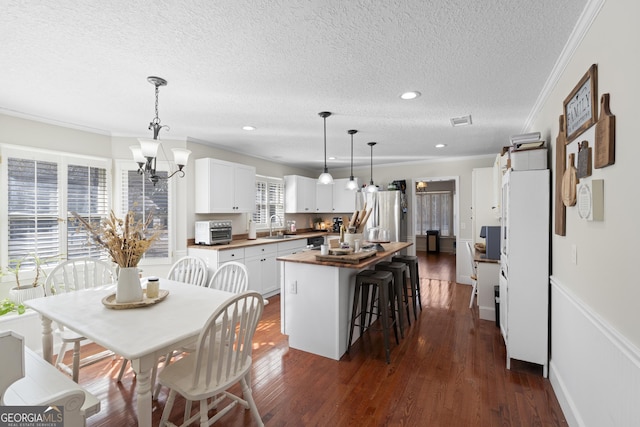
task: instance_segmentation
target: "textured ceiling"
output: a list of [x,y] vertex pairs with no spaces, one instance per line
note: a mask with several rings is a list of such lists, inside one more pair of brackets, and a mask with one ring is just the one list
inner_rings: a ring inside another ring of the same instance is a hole
[[[587,0],[447,0],[231,0],[227,1],[113,0],[103,2],[3,0],[0,18],[0,112],[90,128],[113,135],[151,137],[147,127],[154,114],[154,87],[145,80],[150,74],[168,79],[168,85],[160,89],[159,117],[171,129],[161,131],[161,139],[186,138],[291,165],[320,170],[323,162],[323,126],[318,111],[334,112],[327,120],[327,145],[329,168],[348,166],[350,151],[349,129],[360,130],[354,137],[354,164],[369,164],[369,141],[379,142],[374,149],[375,163],[391,163],[433,158],[497,153],[512,134],[520,133]],[[471,114],[474,125],[452,128],[450,118]],[[421,91],[422,97],[409,101],[400,100],[400,93],[411,90]],[[256,126],[255,132],[242,131],[244,125]],[[444,149],[433,148],[436,143],[448,144]]]

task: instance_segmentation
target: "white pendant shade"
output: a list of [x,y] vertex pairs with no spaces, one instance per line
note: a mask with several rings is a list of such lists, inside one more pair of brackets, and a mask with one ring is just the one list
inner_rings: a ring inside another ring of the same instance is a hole
[[191,152],[190,150],[179,148],[173,148],[172,151],[174,155],[174,159],[175,163],[179,166],[184,166],[187,164],[189,156],[190,156]]
[[373,193],[378,191],[378,190],[377,186],[373,184],[370,184],[365,187],[365,191],[369,193]]
[[356,181],[352,177],[347,183],[345,187],[346,190],[356,190],[358,189],[358,185]]
[[138,163],[145,163],[147,159],[143,156],[141,147],[139,146],[131,146],[129,147],[132,153],[135,162]]
[[331,174],[327,172],[323,172],[319,177],[318,179],[318,183],[321,184],[327,185],[329,184],[333,184],[333,178]]
[[157,157],[157,152],[160,145],[160,141],[154,140],[144,139],[140,138],[139,140],[141,147],[142,155],[147,158],[151,157],[153,158]]

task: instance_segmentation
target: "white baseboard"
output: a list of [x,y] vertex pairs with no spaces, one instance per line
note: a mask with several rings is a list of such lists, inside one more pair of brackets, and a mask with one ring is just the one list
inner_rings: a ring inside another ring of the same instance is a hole
[[627,426],[636,425],[640,419],[640,350],[602,319],[580,300],[565,286],[552,276],[551,281],[551,338],[550,381],[567,420],[570,426]]

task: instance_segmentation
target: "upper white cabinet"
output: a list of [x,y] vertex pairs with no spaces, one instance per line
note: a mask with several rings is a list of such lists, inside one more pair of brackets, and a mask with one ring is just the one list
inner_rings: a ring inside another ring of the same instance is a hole
[[316,180],[317,179],[294,175],[289,175],[284,177],[285,183],[285,213],[316,213]]
[[355,191],[345,189],[348,179],[334,179],[334,184],[327,185],[323,184],[317,184],[317,179],[294,175],[285,176],[285,213],[351,213],[355,210],[356,204]]
[[333,202],[334,184],[320,184],[316,183],[316,212],[320,213],[324,213],[333,212]]
[[195,209],[196,213],[230,213],[253,212],[255,208],[255,168],[250,166],[209,158],[196,159],[195,166],[195,188],[196,198]]
[[[352,213],[356,208],[356,191],[352,190],[347,190],[346,186],[349,180],[348,177],[344,179],[335,179],[333,187],[333,212],[340,213]],[[354,178],[358,187],[359,185],[358,178]]]

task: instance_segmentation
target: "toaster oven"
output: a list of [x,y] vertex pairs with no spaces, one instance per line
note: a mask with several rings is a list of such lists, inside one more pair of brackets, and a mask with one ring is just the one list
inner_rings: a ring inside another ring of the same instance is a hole
[[232,242],[232,229],[231,220],[216,220],[212,221],[195,221],[195,244],[205,245],[226,244]]

